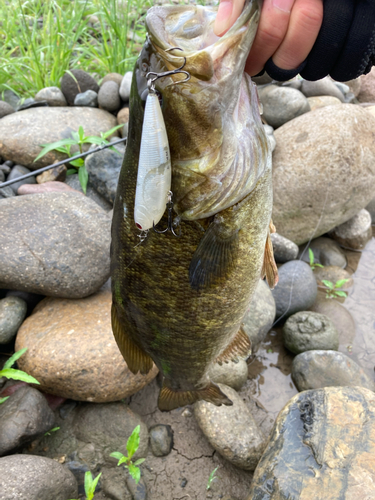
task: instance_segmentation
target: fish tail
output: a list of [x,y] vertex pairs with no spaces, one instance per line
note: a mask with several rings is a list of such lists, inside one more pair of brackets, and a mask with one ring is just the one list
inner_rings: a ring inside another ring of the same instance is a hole
[[204,388],[199,390],[185,391],[174,391],[166,385],[164,380],[163,386],[160,392],[158,402],[158,406],[161,411],[169,411],[186,405],[195,403],[196,401],[205,400],[217,406],[221,406],[223,404],[229,406],[233,405],[233,403],[221,390],[217,385],[211,382]]

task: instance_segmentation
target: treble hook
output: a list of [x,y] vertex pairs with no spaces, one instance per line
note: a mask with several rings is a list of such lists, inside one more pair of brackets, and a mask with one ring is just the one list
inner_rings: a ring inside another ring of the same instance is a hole
[[179,227],[179,232],[177,235],[174,229],[173,218],[173,207],[172,196],[173,194],[170,190],[168,193],[168,201],[166,205],[168,213],[167,226],[168,227],[164,230],[160,230],[162,231],[157,230],[155,225],[153,222],[153,229],[156,233],[161,234],[171,231],[174,236],[179,237],[181,236],[181,228],[179,225],[175,225],[176,228]]
[[[155,83],[157,79],[176,74],[181,73],[186,74],[186,79],[178,81],[168,85],[185,83],[185,82],[189,81],[191,77],[189,73],[185,70],[183,70],[186,64],[186,57],[182,56],[184,60],[182,66],[174,70],[163,72],[164,73],[148,72],[146,75],[146,79],[148,80],[147,85],[150,92],[155,92]],[[167,52],[174,50],[179,50],[183,51],[183,49],[179,47],[172,47],[164,51]],[[149,78],[152,74],[155,78]]]

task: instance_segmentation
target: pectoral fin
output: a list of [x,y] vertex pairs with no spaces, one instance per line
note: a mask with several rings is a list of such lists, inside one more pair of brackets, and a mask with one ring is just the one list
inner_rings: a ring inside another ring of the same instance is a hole
[[239,359],[246,359],[251,353],[251,343],[249,338],[242,328],[240,329],[235,337],[225,349],[218,357],[215,361],[221,365],[224,362],[236,361]]
[[274,257],[272,241],[270,235],[276,231],[271,219],[270,224],[270,233],[267,235],[262,272],[262,276],[265,276],[268,284],[271,289],[274,289],[278,282],[278,269]]
[[174,391],[165,385],[165,380],[163,386],[160,392],[158,402],[158,406],[161,411],[169,411],[186,405],[195,403],[196,401],[203,400],[210,402],[216,406],[220,406],[223,404],[229,406],[233,405],[233,403],[220,389],[217,385],[211,382],[204,388],[200,390],[184,391]]

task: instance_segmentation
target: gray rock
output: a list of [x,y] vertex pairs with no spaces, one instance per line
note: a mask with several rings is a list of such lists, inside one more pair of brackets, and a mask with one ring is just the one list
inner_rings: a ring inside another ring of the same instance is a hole
[[150,442],[151,450],[154,455],[159,457],[168,455],[171,451],[173,446],[173,431],[170,425],[165,425],[159,424],[154,426],[149,429],[150,437]]
[[283,328],[283,341],[285,346],[292,352],[296,354],[312,350],[338,350],[339,344],[339,335],[333,323],[328,317],[316,312],[304,311],[295,314],[288,318]]
[[130,97],[130,93],[132,80],[132,73],[133,72],[130,71],[126,72],[123,78],[119,89],[119,93],[121,97],[121,98],[124,102],[128,102]]
[[74,69],[70,71],[74,76],[74,80],[69,73],[65,73],[61,80],[61,90],[65,97],[69,105],[73,105],[75,97],[78,93],[82,93],[88,90],[92,90],[97,93],[99,91],[99,87],[95,80],[87,73],[82,70],[76,70]]
[[86,156],[85,165],[89,175],[91,185],[95,188],[97,192],[103,196],[106,200],[112,204],[114,203],[119,176],[123,160],[123,155],[109,149],[106,149],[99,152]]
[[16,196],[15,192],[13,190],[10,186],[6,186],[2,188],[0,186],[0,199],[9,198]]
[[291,261],[282,265],[279,269],[279,282],[275,289],[271,291],[276,304],[276,316],[279,317],[283,315],[289,316],[297,312],[307,310],[314,302],[317,295],[317,284],[313,273],[309,265],[301,261]]
[[74,100],[74,104],[75,106],[98,107],[98,93],[90,89],[85,92],[77,94]]
[[5,178],[5,174],[1,169],[0,172],[0,185],[3,181],[4,183]]
[[121,467],[117,467],[116,469],[104,469],[100,480],[102,484],[102,489],[106,496],[108,498],[112,500],[133,500],[132,496],[128,489],[126,485],[126,478],[127,474],[125,469]]
[[[309,247],[313,251],[314,257],[314,263],[319,263],[324,266],[336,266],[342,268],[346,268],[347,262],[346,255],[340,247],[338,243],[330,238],[320,237],[315,239],[310,242]],[[309,262],[309,252],[306,250],[305,252],[305,245],[300,247],[299,257],[305,262]]]
[[27,315],[30,315],[33,310],[35,307],[44,297],[43,295],[15,290],[10,290],[6,293],[6,297],[13,297],[18,298],[25,302],[27,306]]
[[279,263],[284,263],[296,259],[298,255],[298,247],[295,243],[288,239],[277,233],[272,233],[271,236],[275,260]]
[[311,111],[312,111],[319,108],[332,105],[340,105],[342,104],[340,100],[336,97],[330,96],[326,96],[322,95],[324,96],[319,96],[309,97],[307,98],[310,105]]
[[297,77],[297,78],[285,82],[284,81],[282,85],[286,87],[290,87],[295,89],[300,90],[302,85],[302,80]]
[[375,223],[375,198],[372,199],[370,203],[366,206],[366,210],[370,213],[372,221],[372,223]]
[[[12,180],[31,172],[29,169],[21,165],[15,165],[12,169],[9,175],[7,180]],[[35,176],[32,176],[28,178],[14,183],[10,185],[11,188],[16,194],[18,189],[21,185],[28,184],[36,184],[36,180]]]
[[0,344],[5,344],[11,341],[16,334],[24,319],[27,311],[27,305],[25,301],[20,298],[12,296],[14,297],[7,297],[1,300],[0,301]]
[[0,170],[6,175],[8,175],[10,173],[11,169],[11,167],[5,164],[1,164],[3,165],[0,165]]
[[[271,148],[272,153],[276,147],[276,140],[274,136],[274,128],[271,126],[267,124],[264,124],[264,127],[268,138],[270,142]],[[127,134],[127,131],[126,132]]]
[[356,250],[363,249],[368,241],[372,238],[372,218],[370,213],[366,209],[362,209],[360,212],[346,222],[338,226],[331,231],[329,235],[345,247]]
[[[110,203],[93,188],[91,176],[89,174],[89,180],[86,189],[86,197],[90,199],[100,206],[104,211],[108,212],[113,208],[111,203]],[[79,179],[78,174],[73,174],[66,177],[66,184],[77,191],[83,193],[83,191]]]
[[11,105],[14,110],[17,110],[18,106],[20,100],[17,94],[16,94],[11,90],[6,90],[1,93],[1,101],[6,102]]
[[335,84],[337,88],[341,91],[344,96],[350,92],[350,87],[346,84],[342,82],[340,82],[334,81],[333,83]]
[[327,96],[327,95],[336,97],[342,102],[346,101],[345,100],[343,93],[339,90],[333,81],[332,81],[328,76],[320,80],[314,81],[302,80],[301,92],[307,97],[318,96],[322,95]]
[[265,438],[255,422],[249,410],[241,398],[234,389],[224,385],[220,385],[221,390],[232,400],[233,406],[216,406],[205,401],[199,401],[194,406],[194,413],[199,426],[206,437],[215,450],[226,459],[236,466],[243,469],[253,471],[255,468],[265,448]]
[[121,105],[121,101],[119,93],[119,87],[117,83],[113,81],[108,81],[101,85],[98,95],[98,101],[99,107],[106,110],[110,112],[115,112],[119,109]]
[[10,114],[15,113],[15,110],[11,105],[4,101],[0,101],[0,119]]
[[239,391],[244,384],[246,383],[248,375],[248,369],[246,361],[241,359],[236,362],[232,361],[222,363],[221,365],[218,363],[214,363],[209,369],[209,376],[212,381],[216,383],[220,383],[231,387],[237,391]]
[[271,328],[276,316],[276,305],[271,291],[266,283],[262,280],[260,280],[254,293],[252,300],[246,313],[242,321],[242,326],[251,341],[252,352],[254,353],[257,349],[259,345],[264,339],[267,333]]
[[11,453],[18,449],[23,445],[50,430],[54,425],[55,419],[54,414],[49,407],[45,397],[37,390],[27,385],[20,388],[9,397],[5,402],[0,405],[0,456]]
[[56,87],[47,87],[40,90],[35,96],[35,101],[46,101],[49,106],[67,106],[67,102],[60,88]]
[[286,87],[281,87],[274,85],[270,85],[259,89],[259,94],[260,100],[263,106],[263,115],[268,124],[275,128],[277,128],[289,121],[309,111],[310,111],[310,106],[305,96],[297,89]]
[[76,481],[71,472],[62,465],[56,461],[45,457],[30,455],[14,455],[0,458],[0,498],[6,500],[65,500],[77,498],[78,491]]
[[120,87],[123,77],[124,76],[120,74],[115,72],[111,72],[113,73],[108,73],[103,79],[101,83],[101,85],[102,85],[108,81],[113,81]]
[[128,488],[131,493],[132,497],[132,500],[147,500],[147,489],[142,477],[141,478],[137,485],[134,480],[130,475],[129,472],[126,476],[126,483]]
[[295,384],[299,391],[334,386],[360,386],[375,392],[375,385],[373,380],[366,374],[364,370],[351,359],[343,353],[331,350],[314,350],[304,352],[296,356],[293,361],[292,368],[292,376]]
[[2,250],[0,254],[0,288],[14,289],[58,297],[79,298],[92,294],[104,284],[109,276],[110,221],[104,211],[90,200],[78,193],[64,192],[59,193],[53,192],[12,198],[2,201]]

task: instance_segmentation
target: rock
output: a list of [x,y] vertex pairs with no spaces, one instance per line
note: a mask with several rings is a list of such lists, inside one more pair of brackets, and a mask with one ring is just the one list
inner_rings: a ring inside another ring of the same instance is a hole
[[375,103],[374,105],[370,105],[365,107],[364,109],[368,111],[371,115],[375,116]]
[[332,350],[315,350],[303,352],[294,358],[292,366],[292,377],[295,384],[299,391],[334,386],[360,386],[375,392],[375,384],[360,366],[343,353]]
[[101,85],[98,95],[98,101],[99,107],[106,110],[110,112],[116,112],[120,108],[121,102],[119,92],[119,87],[116,82],[112,81],[108,81]]
[[64,165],[59,165],[58,167],[52,168],[44,172],[36,177],[36,180],[38,184],[42,184],[48,182],[59,181],[64,182],[66,178],[67,167]]
[[336,227],[330,232],[330,236],[340,243],[342,245],[350,249],[359,250],[364,248],[366,244],[372,237],[372,219],[370,214],[367,210],[363,209],[361,211],[346,222]]
[[127,107],[125,107],[121,109],[117,115],[117,120],[118,124],[123,124],[128,123],[129,119],[129,108]]
[[17,195],[23,195],[43,193],[54,192],[77,192],[77,191],[64,182],[54,181],[47,182],[43,182],[43,184],[35,184],[37,185],[26,184],[22,185],[17,191]]
[[249,410],[235,390],[224,385],[220,385],[221,390],[232,400],[233,406],[216,406],[205,401],[199,401],[194,406],[194,414],[201,429],[210,443],[217,452],[230,462],[236,466],[243,469],[253,471],[257,464],[265,447],[265,440],[263,435],[254,420]]
[[130,71],[126,72],[123,78],[119,89],[119,93],[121,97],[121,98],[124,102],[128,102],[130,97],[130,93],[132,80],[132,73],[133,72]]
[[275,131],[277,145],[273,155],[273,178],[274,194],[273,221],[279,233],[298,244],[302,244],[310,239],[314,231],[314,236],[319,236],[332,229],[357,213],[369,203],[374,196],[373,187],[375,180],[375,171],[373,167],[375,163],[375,118],[359,106],[343,104],[339,106],[328,106],[298,117]]
[[92,90],[87,90],[86,92],[80,93],[75,96],[74,103],[75,106],[98,107],[98,93]]
[[298,77],[295,78],[295,79],[284,82],[282,85],[288,87],[294,88],[298,90],[300,90],[302,85],[302,80]]
[[17,297],[7,297],[0,300],[0,344],[5,344],[11,341],[16,334],[24,319],[27,311],[27,305],[25,301]]
[[283,342],[286,348],[295,354],[313,350],[337,350],[339,346],[339,335],[332,321],[327,317],[319,313],[308,311],[301,311],[289,317],[283,328]]
[[0,165],[0,171],[1,171],[6,175],[8,175],[10,173],[11,169],[11,167],[5,164],[1,164],[3,165]]
[[[109,212],[113,207],[111,203],[110,203],[93,188],[90,177],[90,175],[86,189],[86,197],[93,201],[102,208],[105,212]],[[76,191],[77,191],[83,194],[83,191],[79,179],[78,174],[68,175],[66,180],[66,184]]]
[[335,86],[341,91],[344,96],[346,96],[350,91],[350,87],[346,84],[342,82],[336,81],[334,81]]
[[100,479],[102,483],[102,489],[106,496],[106,498],[109,498],[113,500],[133,500],[131,495],[126,485],[126,473],[125,469],[119,467],[115,469],[105,469]]
[[127,486],[131,493],[132,497],[133,500],[147,500],[147,489],[142,477],[141,477],[140,481],[136,484],[134,480],[130,475],[129,472],[126,476],[126,482]]
[[247,500],[312,499],[316,500],[363,499],[375,498],[374,466],[375,456],[374,444],[375,430],[375,395],[366,389],[345,387],[341,388],[330,387],[301,393],[292,398],[280,413],[277,419],[266,450],[254,474],[253,480]]
[[8,103],[9,104],[13,107],[16,111],[20,100],[17,94],[11,90],[3,90],[1,94],[1,100]]
[[15,110],[11,105],[4,101],[0,101],[0,119],[10,114],[15,113]]
[[1,169],[0,172],[0,184],[4,182],[5,178],[5,175],[3,171]]
[[78,298],[87,296],[98,290],[109,277],[110,221],[103,210],[90,200],[78,193],[59,193],[54,192],[23,196],[2,200],[1,209],[2,227],[2,249],[0,253],[0,288],[14,289],[58,297]]
[[366,210],[370,213],[372,221],[372,223],[375,223],[375,198],[373,198],[370,203],[366,206]]
[[349,87],[349,91],[353,93],[353,95],[357,98],[359,93],[361,89],[361,81],[362,80],[359,78],[354,79],[350,80],[344,83]]
[[270,143],[272,153],[273,152],[276,146],[276,141],[274,135],[274,128],[271,126],[267,124],[263,124],[269,141]]
[[111,292],[105,287],[100,292],[80,300],[67,299],[63,300],[50,298],[44,299],[19,329],[16,341],[16,350],[28,346],[28,351],[18,361],[20,368],[36,378],[40,383],[40,388],[45,392],[70,399],[100,403],[120,400],[137,392],[154,378],[158,371],[155,366],[147,375],[133,375],[128,368],[118,348],[112,333],[110,312],[112,299]]
[[[346,255],[340,247],[337,242],[336,242],[330,238],[320,237],[315,239],[310,242],[309,247],[313,251],[314,257],[314,263],[319,263],[324,266],[336,266],[342,268],[346,268],[347,262]],[[305,251],[305,246],[301,246],[299,256],[304,262],[309,262],[309,255],[308,251]]]
[[94,189],[100,194],[109,202],[113,204],[116,194],[118,180],[123,160],[123,155],[109,149],[106,149],[87,156],[85,161],[85,165],[90,177],[90,182]]
[[45,296],[37,294],[21,291],[14,290],[10,290],[6,292],[6,297],[16,297],[21,299],[26,303],[27,307],[27,315],[30,315],[35,307],[44,297]]
[[114,82],[120,87],[123,77],[121,74],[114,72],[112,73],[110,73],[105,76],[102,81],[101,86],[108,81],[112,81]]
[[317,282],[318,286],[325,287],[322,280],[326,280],[330,281],[335,284],[338,280],[348,279],[347,283],[342,287],[346,290],[350,288],[353,284],[353,280],[350,274],[345,270],[337,266],[326,266],[322,268],[318,267],[314,268],[314,275]]
[[319,108],[331,105],[337,105],[341,104],[342,101],[336,97],[330,96],[320,95],[322,96],[308,97],[307,99],[309,103],[311,110],[312,111]]
[[46,101],[49,106],[67,106],[67,102],[61,90],[57,87],[47,87],[40,90],[35,96],[35,101]]
[[329,77],[325,77],[325,78],[315,81],[302,80],[301,92],[307,97],[320,96],[332,96],[338,98],[341,102],[345,101],[343,93],[339,90],[335,84]]
[[63,465],[51,459],[39,456],[27,455],[14,455],[0,458],[0,489],[2,497],[7,500],[65,500],[73,498],[77,498],[78,493],[76,480],[70,471],[66,469]]
[[[34,161],[41,151],[41,145],[55,142],[62,139],[71,138],[71,133],[78,130],[78,126],[82,126],[87,136],[100,136],[101,132],[105,132],[116,126],[117,122],[115,117],[106,111],[87,107],[47,107],[27,110],[3,117],[0,122],[0,156],[21,164],[33,170],[52,164],[57,160],[59,161],[67,158],[66,154],[53,150],[35,162]],[[89,145],[84,145],[82,150],[87,151]],[[112,135],[118,136],[116,132]]]
[[279,269],[279,282],[275,289],[271,291],[276,304],[276,316],[279,317],[284,315],[289,316],[297,312],[307,310],[314,302],[317,295],[317,285],[312,271],[309,265],[301,261],[291,261],[282,265]]
[[170,425],[165,425],[159,424],[154,426],[149,429],[150,437],[150,442],[151,450],[154,455],[159,457],[168,455],[171,451],[173,446],[173,431]]
[[82,70],[76,70],[74,69],[70,71],[74,76],[74,80],[69,73],[65,73],[61,80],[61,90],[65,97],[69,105],[73,106],[75,97],[78,93],[82,93],[88,90],[92,90],[98,94],[99,87],[95,80],[87,73]]
[[48,106],[48,103],[45,101],[36,101],[32,98],[28,98],[18,107],[18,111],[40,107],[44,107]]
[[15,192],[13,190],[10,186],[6,186],[2,188],[0,186],[0,199],[5,198],[10,198],[15,196]]
[[268,124],[275,128],[277,128],[289,121],[309,111],[310,111],[310,106],[306,98],[299,90],[288,87],[281,87],[274,85],[270,85],[261,88],[258,90],[260,100],[263,106],[263,116]]
[[272,233],[271,236],[275,260],[279,263],[284,263],[296,259],[298,254],[298,247],[295,243],[288,239],[277,233]]
[[253,354],[257,349],[259,345],[264,339],[266,335],[271,328],[275,319],[276,311],[275,301],[267,284],[262,280],[260,280],[255,291],[248,309],[242,321],[242,327],[250,339]]
[[55,419],[54,414],[49,407],[46,398],[37,390],[27,385],[22,387],[12,394],[5,402],[0,405],[0,419],[1,423],[0,430],[0,456],[11,453],[18,449],[23,445],[50,430],[54,425]]
[[231,387],[237,391],[239,391],[244,384],[246,383],[248,375],[248,370],[246,360],[241,359],[237,362],[231,361],[227,363],[223,363],[220,365],[219,363],[215,363],[211,366],[209,370],[209,374],[210,380],[216,383],[220,383]]
[[[31,172],[29,169],[21,165],[15,165],[12,169],[9,175],[7,180],[9,181],[15,179]],[[10,186],[12,190],[13,190],[16,194],[19,187],[24,184],[35,184],[36,180],[35,176],[32,176],[28,178],[17,182],[12,183]]]
[[358,102],[375,102],[375,70],[374,66],[367,75],[363,75],[359,78],[360,82],[360,91],[357,96]]

